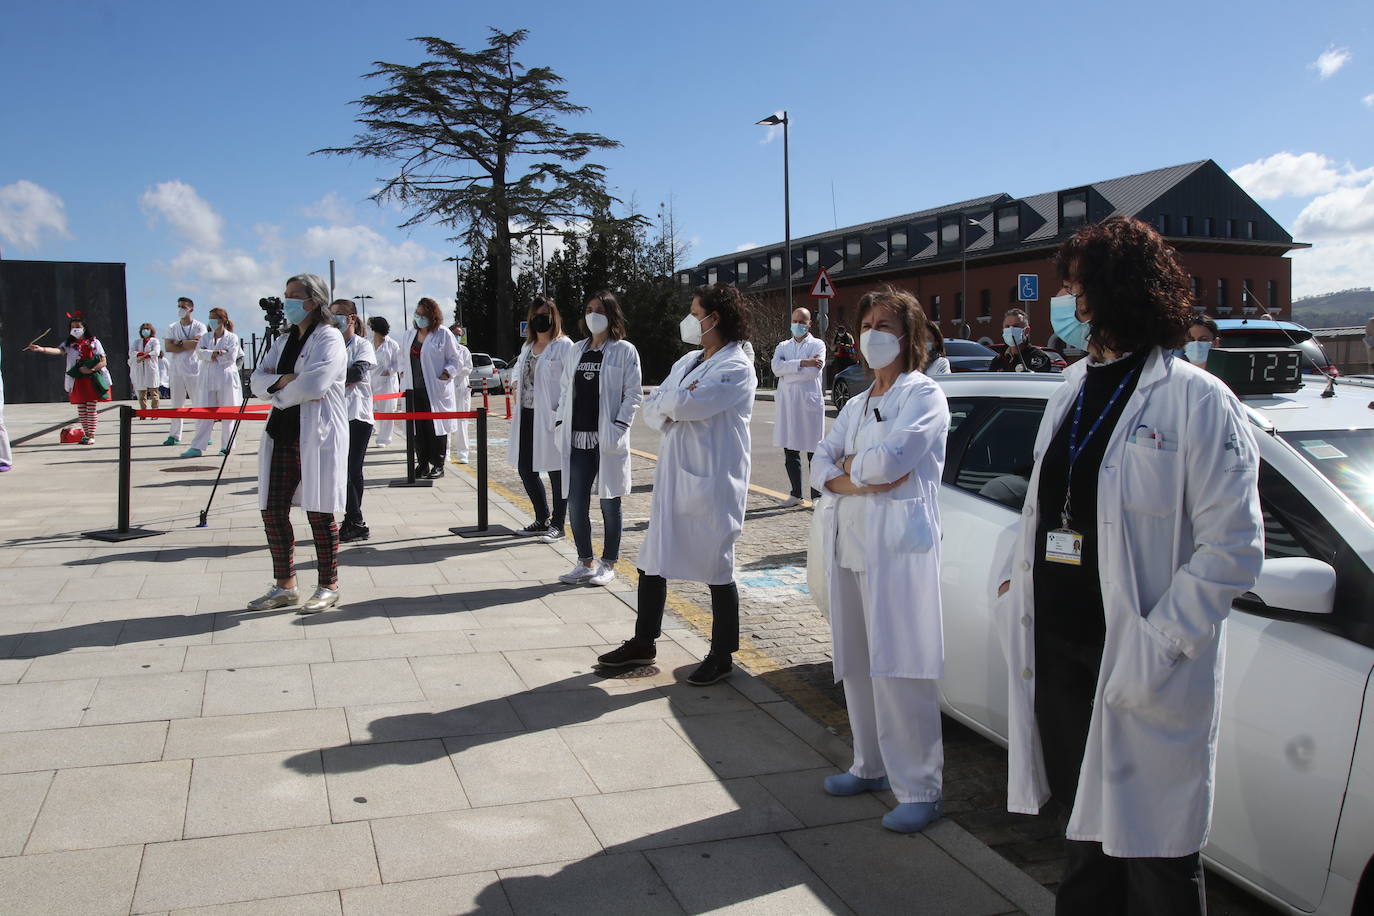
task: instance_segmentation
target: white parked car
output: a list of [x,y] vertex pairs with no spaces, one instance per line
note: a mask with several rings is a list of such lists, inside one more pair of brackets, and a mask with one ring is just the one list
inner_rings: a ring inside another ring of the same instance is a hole
[[[1238,599],[1228,621],[1212,834],[1204,853],[1205,864],[1290,913],[1342,914],[1374,912],[1374,552],[1374,407],[1367,389],[1337,384],[1332,399],[1320,396],[1326,384],[1311,380],[1299,392],[1245,398],[1262,458],[1260,488],[1267,542],[1263,573],[1254,590]],[[942,495],[946,673],[940,687],[946,713],[1005,746],[1007,728],[1007,667],[990,613],[998,572],[993,565],[1011,549],[1032,463],[1032,446],[1047,399],[1064,380],[1061,375],[995,375],[978,373],[940,376],[953,416]]]
[[473,352],[472,356],[473,366],[469,375],[470,388],[475,391],[487,390],[497,392],[502,390],[502,382],[498,369],[493,360],[488,354]]

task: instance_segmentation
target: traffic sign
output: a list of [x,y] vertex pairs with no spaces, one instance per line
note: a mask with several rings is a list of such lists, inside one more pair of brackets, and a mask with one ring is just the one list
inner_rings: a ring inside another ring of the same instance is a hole
[[815,298],[827,299],[836,296],[835,289],[825,269],[821,268],[811,289],[809,295]]
[[1039,297],[1038,292],[1038,274],[1019,274],[1017,287],[1018,289],[1018,301],[1037,301]]
[[523,338],[528,336],[528,320],[521,320],[519,324],[519,336]]

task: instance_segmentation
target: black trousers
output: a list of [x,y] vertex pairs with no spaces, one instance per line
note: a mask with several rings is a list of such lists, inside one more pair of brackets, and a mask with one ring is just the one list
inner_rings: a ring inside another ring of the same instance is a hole
[[[435,433],[434,420],[411,420],[407,422],[411,427],[415,451],[417,470],[422,473],[444,467],[447,435]],[[418,387],[413,390],[414,411],[418,413],[431,412],[432,406],[426,389]]]
[[[800,450],[784,449],[785,468],[789,479],[791,495],[799,499],[803,497],[803,482],[801,469]],[[809,452],[806,455],[808,472],[815,453]],[[812,487],[809,494],[813,500],[820,496],[819,492]]]
[[347,463],[348,480],[344,523],[361,527],[365,527],[361,509],[364,486],[363,467],[364,461],[373,431],[373,425],[360,420],[350,420],[349,425],[349,449]]
[[[709,585],[712,610],[712,627],[710,653],[714,655],[729,655],[739,649],[739,594],[735,582],[724,585]],[[635,639],[640,642],[651,642],[659,638],[666,603],[667,581],[664,577],[647,574],[639,569],[638,604]]]
[[548,499],[540,474],[532,469],[534,418],[534,409],[521,407],[518,472],[532,506],[536,523],[548,522],[551,526],[561,531],[564,527],[566,516],[566,501],[561,483],[561,471],[547,471],[553,494],[553,511],[550,517]]
[[[1177,858],[1117,858],[1104,854],[1101,843],[1067,840],[1068,861],[1056,896],[1056,916],[1201,916],[1206,912],[1204,880],[1199,853]],[[1035,635],[1037,683],[1035,697],[1035,711],[1052,797],[1067,817],[1074,804],[1091,718],[1102,648],[1077,645],[1038,628]]]

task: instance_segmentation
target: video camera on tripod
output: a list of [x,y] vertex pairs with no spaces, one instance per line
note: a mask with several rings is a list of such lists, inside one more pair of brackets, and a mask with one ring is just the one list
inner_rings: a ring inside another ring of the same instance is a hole
[[269,339],[274,338],[282,333],[286,327],[287,321],[284,311],[284,305],[281,299],[277,297],[266,297],[259,299],[258,304],[263,312]]

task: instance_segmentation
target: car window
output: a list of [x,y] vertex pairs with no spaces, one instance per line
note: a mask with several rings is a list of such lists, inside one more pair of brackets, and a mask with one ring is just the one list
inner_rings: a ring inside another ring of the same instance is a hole
[[1024,501],[1034,463],[1033,448],[1043,412],[1043,404],[997,407],[973,434],[962,453],[954,484],[967,491],[1018,510]]
[[486,354],[474,353],[473,355],[473,363],[474,367],[489,366],[493,364],[490,356]]
[[1279,433],[1302,457],[1361,509],[1368,518],[1374,520],[1374,449],[1374,428],[1303,432],[1299,431],[1286,431]]
[[974,341],[958,340],[945,340],[946,355],[950,357],[991,357],[996,355],[994,351]]

